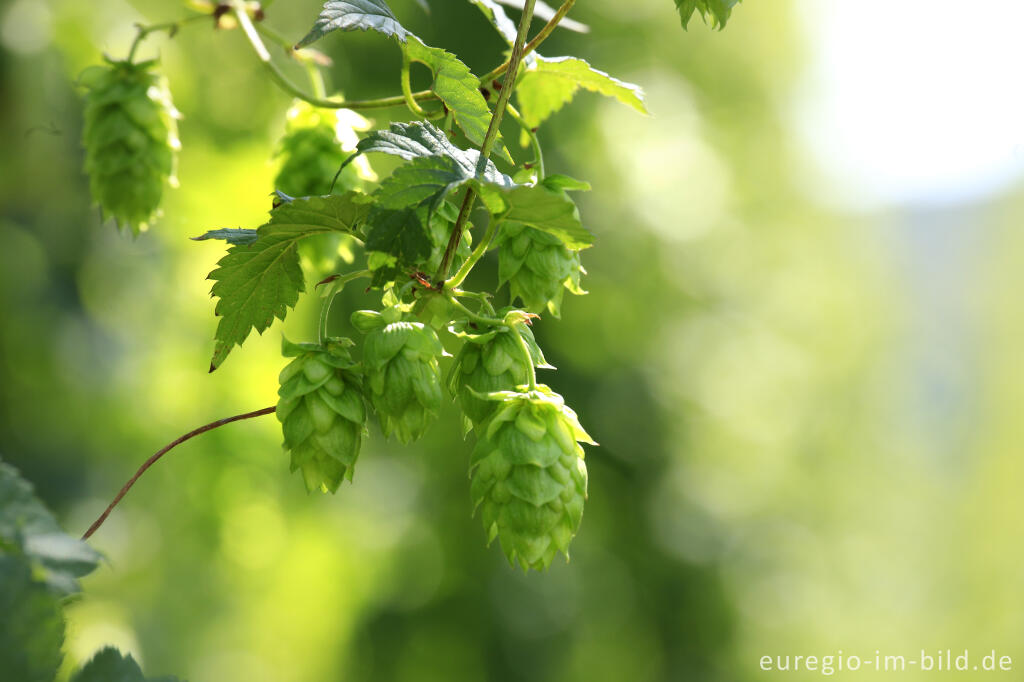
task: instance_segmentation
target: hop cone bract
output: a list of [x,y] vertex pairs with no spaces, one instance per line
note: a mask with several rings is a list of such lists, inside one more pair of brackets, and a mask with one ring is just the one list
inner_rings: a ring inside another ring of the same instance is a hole
[[594,443],[579,424],[575,413],[565,405],[563,399],[545,386],[525,393],[508,392],[492,394],[492,398],[500,399],[498,410],[482,431],[473,453],[470,467],[471,493],[475,508],[479,510],[489,541],[498,536],[507,560],[526,569],[546,569],[557,553],[561,552],[568,556],[568,547],[580,524],[587,492],[587,476],[583,450],[577,441]]
[[[443,348],[434,330],[423,323],[399,320],[384,324],[381,319],[382,326],[369,330],[364,345],[364,361],[369,397],[380,420],[385,436],[395,435],[404,444],[421,437],[439,411],[442,403],[442,392],[438,358],[443,355]],[[368,316],[369,311],[357,311],[354,316]]]
[[[449,388],[453,395],[457,396],[462,412],[472,425],[479,426],[496,411],[500,403],[480,396],[499,391],[513,391],[528,382],[534,367],[550,368],[534,338],[532,331],[523,321],[506,326],[496,327],[484,333],[475,331],[468,327],[452,328],[453,333],[464,338],[466,342],[456,358],[449,377]],[[525,354],[516,335],[520,335],[526,343],[530,359]],[[520,313],[520,320],[526,317]]]
[[[330,110],[318,109],[299,99],[288,111],[285,136],[281,139],[278,154],[283,162],[275,180],[275,189],[291,196],[300,197],[328,194],[339,168],[355,149],[358,139],[356,130],[367,130],[371,124],[356,112],[345,110]],[[333,189],[336,193],[359,188],[364,180],[377,179],[364,156],[360,156],[342,170]]]
[[92,199],[120,225],[128,225],[136,235],[145,228],[158,214],[165,181],[175,186],[176,151],[180,148],[175,120],[181,116],[174,108],[164,79],[151,71],[156,61],[136,63],[108,61],[108,65],[90,67],[79,80],[87,89],[84,117],[83,144],[85,148],[85,170],[89,176]]
[[335,492],[343,479],[351,480],[365,430],[366,412],[359,374],[352,369],[354,364],[347,349],[351,342],[346,339],[330,339],[325,345],[284,343],[283,355],[294,358],[280,374],[279,400],[276,413],[283,426],[284,444],[291,454],[291,470],[301,469],[307,489]]
[[499,257],[499,283],[509,282],[512,300],[519,297],[528,311],[536,313],[548,311],[558,318],[564,290],[568,289],[574,294],[585,294],[579,283],[580,275],[585,273],[580,263],[579,252],[568,249],[558,237],[528,226],[512,222],[502,224]]

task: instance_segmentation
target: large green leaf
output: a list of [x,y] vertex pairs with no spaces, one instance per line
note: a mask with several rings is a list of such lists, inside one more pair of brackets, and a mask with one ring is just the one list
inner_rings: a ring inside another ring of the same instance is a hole
[[676,4],[684,29],[688,28],[688,23],[696,11],[705,22],[720,30],[726,25],[732,10],[741,0],[675,0]]
[[374,30],[389,36],[393,36],[403,42],[412,34],[402,26],[384,0],[331,0],[326,2],[312,29],[296,46],[296,49],[309,45],[332,31]]
[[502,193],[507,208],[503,218],[507,221],[520,223],[530,226],[559,238],[570,250],[584,249],[593,245],[593,235],[582,226],[575,202],[561,189],[540,184],[536,186],[520,186]]
[[[491,112],[480,90],[479,78],[473,75],[468,67],[454,55],[440,48],[427,46],[416,37],[407,41],[404,48],[410,60],[424,64],[434,73],[434,79],[431,88],[454,115],[455,121],[474,145],[479,146],[483,143],[491,118]],[[506,162],[513,163],[499,133],[495,141],[494,152]]]
[[72,682],[176,682],[177,678],[173,677],[147,678],[143,675],[142,670],[131,655],[123,655],[116,649],[112,647],[107,647],[98,653],[72,678]]
[[572,57],[546,58],[538,57],[532,65],[524,71],[516,91],[524,119],[532,127],[536,127],[571,100],[580,88],[614,98],[643,114],[648,113],[642,89],[638,86],[615,78],[604,72],[593,68],[584,60]]
[[241,345],[253,329],[262,334],[276,319],[284,319],[288,308],[294,307],[305,286],[297,251],[298,242],[311,235],[334,232],[355,234],[367,213],[369,200],[357,191],[344,194],[303,198],[286,201],[272,211],[270,220],[257,230],[257,239],[251,243],[233,245],[208,278],[216,281],[210,293],[219,299],[214,313],[221,317],[215,336],[216,342],[210,372],[219,367],[235,345]]
[[17,551],[23,552],[35,571],[41,575],[46,584],[59,595],[67,595],[78,591],[77,579],[93,571],[101,558],[99,554],[82,541],[63,532],[53,515],[34,494],[31,485],[19,476],[15,469],[0,461],[0,554]]
[[[391,123],[390,129],[374,131],[358,143],[356,154],[345,162],[350,163],[357,154],[375,152],[393,155],[409,161],[420,158],[433,157],[447,158],[454,162],[456,168],[452,172],[458,172],[465,180],[474,177],[480,154],[474,149],[464,150],[451,143],[446,134],[429,122],[399,123]],[[488,160],[482,177],[483,181],[492,185],[509,188],[515,185],[511,177],[499,171],[493,163]]]
[[58,596],[43,583],[32,579],[32,565],[28,557],[14,549],[7,548],[0,555],[0,679],[22,682],[52,682],[61,661],[61,648],[64,637],[64,626]]

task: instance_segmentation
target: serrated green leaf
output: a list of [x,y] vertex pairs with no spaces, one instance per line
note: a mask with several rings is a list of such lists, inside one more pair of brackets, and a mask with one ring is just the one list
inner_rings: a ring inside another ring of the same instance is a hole
[[[427,46],[416,37],[406,42],[404,49],[409,59],[426,65],[435,74],[431,88],[454,114],[456,122],[473,144],[479,146],[483,143],[491,118],[491,112],[480,90],[479,78],[473,75],[468,67],[454,55],[440,48]],[[495,153],[508,163],[512,163],[512,159],[499,134],[496,139],[494,149]]]
[[674,0],[684,29],[688,29],[688,23],[696,11],[706,23],[710,23],[713,28],[720,30],[726,25],[732,10],[741,0]]
[[534,187],[526,186],[517,187],[501,194],[508,207],[504,217],[506,221],[527,225],[557,237],[572,251],[587,248],[593,245],[593,235],[581,225],[577,207],[573,201],[565,192],[539,185]]
[[177,682],[177,677],[148,678],[144,676],[140,667],[130,654],[123,655],[116,649],[112,647],[107,647],[98,653],[72,678],[72,682]]
[[593,68],[584,60],[572,57],[544,58],[540,57],[524,71],[516,91],[523,117],[530,127],[536,127],[571,100],[580,88],[606,96],[612,97],[643,114],[647,114],[643,91],[639,86],[617,79],[602,71]]
[[326,2],[312,29],[295,47],[301,48],[314,42],[333,31],[373,30],[394,37],[403,42],[412,34],[402,26],[384,0],[331,0]]
[[294,307],[300,294],[305,288],[297,251],[298,241],[312,235],[333,232],[355,234],[367,214],[369,199],[356,191],[344,194],[296,199],[283,203],[273,210],[269,221],[258,229],[256,242],[233,245],[208,278],[216,281],[210,293],[219,299],[214,313],[221,317],[215,336],[216,343],[211,365],[211,371],[219,367],[235,345],[241,345],[253,329],[262,334],[276,319],[284,319],[288,308]]
[[223,240],[232,245],[246,245],[255,242],[257,238],[257,230],[253,229],[237,228],[223,228],[208,231],[202,235],[191,238],[194,241],[217,240]]
[[[429,122],[414,122],[412,123],[392,123],[388,130],[375,131],[359,142],[356,154],[375,152],[390,154],[411,161],[418,158],[437,157],[451,159],[460,174],[467,180],[474,177],[479,157],[479,151],[472,149],[464,150],[451,143],[446,134]],[[498,170],[492,162],[488,161],[481,181],[499,187],[510,188],[516,185],[512,178]],[[345,162],[350,162],[355,155]]]
[[40,571],[47,586],[62,596],[78,592],[78,579],[93,571],[99,563],[100,555],[85,543],[64,533],[51,513],[35,495],[31,485],[21,477],[14,468],[0,462],[0,554],[6,553],[4,547],[12,548],[17,547],[27,558],[35,569]]
[[1,679],[23,682],[52,682],[61,661],[61,648],[64,637],[64,625],[58,596],[43,583],[32,580],[32,566],[28,557],[15,551],[0,553],[0,675]]

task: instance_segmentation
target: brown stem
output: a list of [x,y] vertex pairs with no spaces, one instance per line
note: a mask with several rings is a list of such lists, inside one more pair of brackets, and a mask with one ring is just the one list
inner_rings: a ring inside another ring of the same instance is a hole
[[81,539],[86,540],[98,530],[115,507],[147,469],[157,462],[162,456],[178,445],[196,436],[232,422],[253,418],[273,413],[277,410],[275,405],[262,409],[221,419],[202,426],[176,439],[147,459],[121,489],[114,499],[83,535]]

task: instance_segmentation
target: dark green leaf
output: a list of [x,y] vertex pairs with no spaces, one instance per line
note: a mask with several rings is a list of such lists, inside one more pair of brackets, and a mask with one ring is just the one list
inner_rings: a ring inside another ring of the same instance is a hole
[[61,648],[64,637],[64,625],[58,597],[42,583],[33,580],[31,564],[26,556],[13,553],[0,554],[0,679],[22,682],[52,682],[61,661]]
[[529,126],[536,127],[571,100],[579,88],[612,97],[642,113],[647,114],[643,91],[640,87],[617,79],[602,71],[593,68],[584,60],[572,57],[546,58],[538,57],[534,63],[524,71],[516,91],[524,118]]
[[710,23],[712,27],[721,30],[726,25],[732,10],[741,0],[674,0],[684,29],[688,28],[688,23],[696,11],[706,23]]
[[309,45],[332,31],[374,30],[404,42],[411,33],[402,26],[384,0],[333,0],[326,2],[311,31],[296,45],[296,49]]
[[[479,78],[473,75],[468,67],[454,55],[440,48],[427,46],[415,37],[405,43],[405,50],[410,60],[425,64],[435,74],[431,88],[454,114],[456,122],[473,144],[479,147],[483,143],[491,118],[491,112],[480,90]],[[511,164],[512,160],[499,135],[496,139],[494,149],[496,154]]]
[[72,678],[72,682],[176,682],[177,678],[173,677],[147,678],[143,675],[142,670],[131,655],[123,655],[113,647],[107,647],[101,651]]
[[46,584],[61,596],[78,591],[77,579],[86,575],[95,569],[100,559],[100,555],[83,542],[64,533],[51,513],[34,495],[31,485],[19,476],[15,469],[0,461],[0,555],[15,548],[24,553],[33,566],[41,571]]
[[257,230],[253,229],[233,228],[223,228],[219,229],[209,230],[201,236],[190,238],[195,241],[201,241],[215,239],[223,240],[232,245],[243,245],[250,244],[257,240]]
[[217,327],[215,351],[211,363],[211,371],[219,367],[234,346],[243,343],[253,328],[261,333],[270,326],[275,318],[284,319],[287,309],[294,306],[305,286],[297,252],[298,241],[311,235],[334,232],[354,234],[367,214],[369,199],[356,191],[344,194],[296,199],[282,204],[272,211],[270,221],[257,230],[257,239],[250,244],[233,245],[208,278],[216,281],[210,293],[219,298],[214,314],[222,317]]

